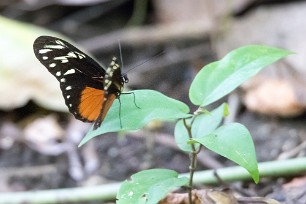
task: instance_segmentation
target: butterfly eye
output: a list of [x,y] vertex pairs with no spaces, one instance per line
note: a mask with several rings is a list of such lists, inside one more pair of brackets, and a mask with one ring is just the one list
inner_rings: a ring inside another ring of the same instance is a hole
[[122,76],[121,77],[123,78],[121,78],[122,82],[127,83],[129,82],[129,80],[127,76],[127,74],[122,74]]

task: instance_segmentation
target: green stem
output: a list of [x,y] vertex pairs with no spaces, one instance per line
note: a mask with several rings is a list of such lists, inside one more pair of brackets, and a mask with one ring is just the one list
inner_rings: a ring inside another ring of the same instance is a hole
[[[193,178],[196,167],[197,156],[198,150],[197,152],[194,144],[191,144],[192,151],[190,155],[191,159],[190,165],[189,168],[190,171],[189,180],[188,192],[189,204],[192,204],[192,196],[193,182]],[[191,126],[187,124],[186,119],[183,119],[183,122],[186,129],[187,130],[189,139],[193,139],[192,138]]]
[[[107,201],[115,199],[117,191],[119,190],[121,183],[113,183],[111,184],[107,184],[89,187],[81,187],[61,189],[41,190],[22,192],[0,192],[0,203],[12,204],[25,203],[29,203],[33,204],[37,203],[42,204],[49,203],[47,204],[60,203],[68,203],[102,201]],[[306,158],[294,158],[296,159],[281,160],[259,163],[259,171],[261,177],[280,177],[304,174],[306,170]],[[248,172],[243,168],[238,166],[219,169],[216,171],[222,181],[226,182],[241,181],[246,181],[252,179]],[[214,175],[214,170],[205,170],[205,171],[194,172],[194,184],[218,184],[218,180]],[[12,172],[16,169],[5,168],[7,169],[0,169],[0,175],[4,176],[10,172]],[[181,174],[178,177],[188,177],[189,173]]]
[[[194,143],[191,144],[192,151],[190,154],[190,164],[189,168],[190,172],[189,173],[189,179],[188,194],[189,204],[193,204],[192,199],[193,181],[194,174],[197,164],[197,154],[200,152],[201,146],[197,151]],[[188,136],[190,140],[193,139],[192,134],[191,127],[197,115],[203,112],[203,108],[199,107],[199,108],[194,114],[191,119],[190,124],[191,125],[187,124],[186,119],[187,118],[183,119],[183,122],[188,134]]]

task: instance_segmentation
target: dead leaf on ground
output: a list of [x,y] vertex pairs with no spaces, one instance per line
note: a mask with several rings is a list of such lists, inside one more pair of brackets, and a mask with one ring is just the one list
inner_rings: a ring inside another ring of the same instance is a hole
[[306,182],[306,176],[302,176],[304,177],[298,177],[293,179],[289,182],[283,185],[284,188],[287,189],[298,187],[300,187],[305,186]]
[[[193,190],[192,193],[192,200],[193,204],[250,204],[254,203],[259,204],[280,204],[279,202],[273,199],[266,198],[260,197],[240,197],[236,198],[234,194],[230,189],[226,188],[220,189],[209,189]],[[188,195],[187,193],[182,194],[180,193],[172,193],[158,203],[161,204],[189,204]]]
[[40,144],[43,143],[55,142],[63,139],[64,131],[59,125],[57,121],[55,116],[50,115],[42,118],[38,118],[33,121],[26,126],[24,130],[25,139],[34,143]]
[[249,110],[264,114],[282,116],[295,116],[300,114],[304,112],[305,107],[304,107],[299,104],[294,91],[294,87],[290,83],[289,81],[280,79],[271,79],[271,78],[260,82],[262,83],[257,83],[258,85],[252,88],[247,90],[244,100],[245,104]]
[[[203,189],[201,190],[193,190],[192,193],[192,200],[194,204],[237,204],[237,199],[233,196],[232,192],[225,190],[207,189]],[[188,195],[187,193],[182,194],[178,193],[171,193],[165,198],[161,201],[160,200],[159,204],[189,204]]]
[[58,155],[66,151],[67,149],[67,144],[58,142],[63,141],[64,137],[64,131],[60,125],[58,123],[55,117],[53,116],[45,116],[47,117],[37,119],[28,124],[24,129],[24,135],[26,143],[33,149],[43,154],[52,155]]
[[0,149],[8,149],[12,147],[14,145],[15,141],[20,139],[21,131],[17,126],[10,122],[4,122],[1,124],[0,131]]
[[35,26],[8,19],[0,16],[0,31],[1,29],[0,38],[0,53],[1,57],[0,66],[0,93],[1,97],[0,104],[0,109],[5,110],[10,110],[15,108],[24,106],[28,101],[32,99],[38,104],[49,109],[61,111],[67,111],[60,89],[56,80],[39,62],[35,57],[33,51],[33,43],[36,38],[41,35],[57,35],[54,33]]
[[284,184],[283,187],[283,195],[285,199],[285,203],[292,203],[299,204],[306,203],[306,176],[302,176],[304,177],[299,177],[295,178],[289,182]]

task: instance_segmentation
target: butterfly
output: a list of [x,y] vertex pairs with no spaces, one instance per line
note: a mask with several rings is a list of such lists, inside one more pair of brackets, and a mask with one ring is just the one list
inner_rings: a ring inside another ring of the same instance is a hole
[[55,37],[47,36],[40,36],[34,41],[33,48],[36,57],[60,83],[60,87],[67,106],[70,112],[74,115],[76,119],[86,122],[94,122],[93,129],[97,129],[102,123],[115,99],[119,98],[124,86],[128,81],[127,75],[121,73],[121,68],[116,57],[113,57],[109,65],[106,69],[86,54],[64,40]]

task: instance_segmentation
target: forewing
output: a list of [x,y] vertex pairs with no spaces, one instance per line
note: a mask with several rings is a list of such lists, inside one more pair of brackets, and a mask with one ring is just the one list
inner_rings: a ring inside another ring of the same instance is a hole
[[98,63],[89,56],[78,49],[69,43],[61,39],[49,36],[39,36],[34,42],[33,46],[34,52],[37,58],[54,76],[58,78],[57,73],[59,71],[64,72],[73,69],[77,70],[81,73],[90,77],[104,77],[105,71]]

